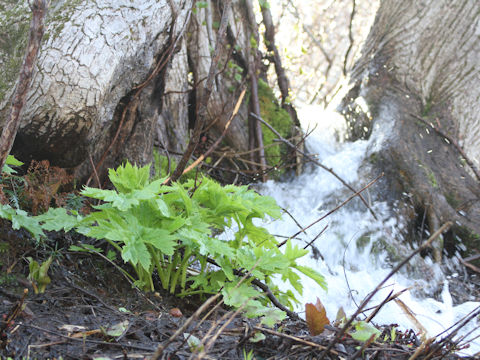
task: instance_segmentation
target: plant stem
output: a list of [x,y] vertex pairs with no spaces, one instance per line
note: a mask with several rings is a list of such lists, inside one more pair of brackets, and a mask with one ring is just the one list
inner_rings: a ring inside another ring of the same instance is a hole
[[173,274],[171,274],[170,291],[171,294],[174,294],[179,275],[180,275],[181,269],[182,268],[176,268],[178,263],[181,259],[180,251],[176,251],[174,255],[172,263],[173,267],[172,265]]

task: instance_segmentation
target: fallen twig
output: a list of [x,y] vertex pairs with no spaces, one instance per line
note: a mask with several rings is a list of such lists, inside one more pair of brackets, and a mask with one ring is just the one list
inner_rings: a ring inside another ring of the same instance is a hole
[[[384,305],[393,300],[397,298],[402,294],[410,289],[411,288],[406,288],[392,295],[393,289],[389,294],[380,304],[372,309],[376,309],[369,315],[365,321],[367,323],[371,321],[378,313],[383,307]],[[372,308],[368,309],[364,310],[366,311],[371,310]]]
[[457,256],[457,257],[462,264],[467,267],[476,272],[480,274],[480,268],[474,265],[469,262],[466,261],[459,256]]
[[429,353],[424,359],[424,360],[428,360],[433,357],[436,353],[438,351],[443,347],[446,342],[451,340],[458,332],[461,328],[462,328],[473,319],[480,315],[480,306],[479,306],[473,310],[470,314],[470,315],[465,318],[461,322],[457,322],[456,326],[452,332],[447,336],[440,341],[432,345],[431,349]]
[[353,354],[350,356],[349,356],[348,360],[353,360],[358,358],[363,352],[375,339],[376,335],[374,334],[372,334],[368,340],[364,342],[362,346]]
[[[261,289],[266,295],[272,303],[274,305],[278,308],[286,313],[291,319],[298,320],[300,319],[298,315],[294,312],[289,309],[285,306],[277,299],[268,286],[259,280],[254,278],[251,283]],[[246,274],[240,270],[234,269],[233,272],[235,275],[244,277],[250,275],[251,271]],[[207,260],[210,264],[220,267],[215,260],[208,258]]]
[[[257,326],[252,327],[256,330],[269,334],[285,338],[296,342],[301,344],[327,351],[327,349],[325,346],[308,341],[295,336],[283,333],[282,333],[269,329],[258,326]],[[328,352],[329,352],[339,357],[340,353],[340,352],[329,348]]]
[[28,289],[24,289],[23,295],[12,308],[9,314],[5,314],[4,320],[2,319],[3,324],[1,324],[0,329],[0,344],[2,349],[8,340],[6,333],[6,330],[11,326],[12,326],[14,322],[17,317],[23,310],[25,299],[28,293]]

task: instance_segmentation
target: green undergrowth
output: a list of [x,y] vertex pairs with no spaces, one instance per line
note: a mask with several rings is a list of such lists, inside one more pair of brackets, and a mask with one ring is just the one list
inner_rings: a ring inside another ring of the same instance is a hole
[[[109,190],[86,187],[81,191],[81,196],[99,201],[86,216],[75,210],[51,206],[48,211],[38,216],[31,216],[26,212],[4,203],[0,209],[0,217],[11,221],[14,229],[25,228],[39,241],[44,235],[44,231],[75,231],[88,237],[107,241],[133,270],[129,275],[138,287],[146,291],[153,291],[158,286],[178,296],[198,294],[207,295],[221,293],[226,304],[235,308],[241,308],[249,317],[261,317],[264,323],[270,325],[283,318],[285,313],[273,307],[269,299],[253,282],[259,281],[267,285],[278,300],[291,309],[296,301],[292,291],[282,291],[273,282],[274,276],[290,284],[300,295],[303,289],[299,273],[303,273],[325,288],[324,277],[314,270],[296,263],[297,259],[304,256],[309,252],[287,241],[284,247],[279,248],[277,240],[260,224],[263,219],[278,219],[281,215],[280,209],[272,198],[259,195],[245,186],[221,185],[208,178],[189,179],[181,183],[164,184],[166,178],[150,178],[150,166],[138,167],[127,163],[114,170],[109,169],[109,177],[115,189]],[[92,249],[90,244],[79,245],[70,248],[75,251]]]

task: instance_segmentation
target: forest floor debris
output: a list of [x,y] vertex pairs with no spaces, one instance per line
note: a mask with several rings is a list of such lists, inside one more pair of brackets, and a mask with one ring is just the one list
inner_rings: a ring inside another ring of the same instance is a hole
[[[330,325],[322,335],[311,336],[304,321],[285,320],[274,328],[261,327],[257,321],[233,316],[227,309],[220,307],[203,319],[206,311],[196,318],[177,336],[172,336],[203,303],[199,298],[179,298],[162,293],[147,294],[132,288],[117,268],[99,257],[95,258],[90,254],[77,253],[59,250],[51,265],[49,274],[51,281],[44,294],[35,294],[27,278],[28,264],[24,259],[15,263],[5,252],[0,253],[3,268],[12,272],[3,271],[0,289],[0,314],[2,314],[0,340],[0,357],[18,359],[149,359],[160,345],[165,345],[159,358],[164,359],[319,359],[340,328]],[[452,351],[456,345],[451,341],[447,341],[433,353],[434,342],[427,345],[412,331],[401,331],[392,324],[377,328],[383,333],[374,341],[367,343],[353,339],[350,335],[346,335],[325,355],[324,359],[410,359],[419,358],[442,359],[457,359],[461,357]],[[456,283],[455,291],[461,293],[461,283],[478,294],[479,285],[478,278],[473,277],[474,281]],[[25,248],[21,250],[42,257],[42,250]],[[67,242],[73,241],[67,233]],[[24,289],[29,289],[24,297]]]

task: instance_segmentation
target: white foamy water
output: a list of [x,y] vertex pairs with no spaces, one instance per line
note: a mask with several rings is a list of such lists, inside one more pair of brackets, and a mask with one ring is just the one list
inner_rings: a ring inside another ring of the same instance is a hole
[[[325,276],[328,286],[326,292],[310,279],[303,277],[304,293],[299,295],[300,305],[298,311],[303,311],[305,302],[315,303],[318,296],[325,307],[330,320],[334,320],[339,308],[343,307],[347,315],[352,314],[365,297],[387,276],[391,269],[384,252],[372,254],[370,250],[380,241],[388,239],[392,244],[394,239],[402,241],[398,234],[400,226],[390,212],[385,202],[373,202],[371,205],[379,220],[375,220],[366,207],[357,200],[356,205],[342,208],[310,228],[295,241],[302,246],[314,239],[328,224],[327,229],[314,243],[321,255],[318,260],[306,255],[300,262],[317,270]],[[453,307],[448,287],[448,280],[429,258],[422,263],[425,268],[425,278],[414,280],[404,272],[395,274],[387,283],[386,287],[376,295],[367,307],[376,305],[386,298],[391,291],[396,292],[410,287],[427,289],[434,281],[442,288],[441,301],[430,298],[417,298],[408,290],[399,297],[415,315],[416,319],[427,331],[429,337],[439,334],[479,306],[479,302],[468,302]],[[260,193],[270,195],[298,221],[302,227],[306,227],[339,204],[352,194],[341,183],[325,170],[317,167],[312,172],[308,172],[289,182],[281,183],[269,181],[260,187]],[[335,127],[331,125],[340,121],[334,113],[310,108],[300,114],[303,120],[313,119],[318,120],[317,128],[307,141],[310,152],[318,155],[318,161],[331,168],[348,183],[358,189],[362,179],[359,179],[358,170],[361,163],[378,140],[386,135],[373,133],[369,141],[358,141],[351,143],[338,143],[335,139]],[[373,320],[377,324],[399,324],[400,329],[417,329],[396,303],[392,301],[383,307]],[[281,220],[266,225],[270,232],[277,235],[291,236],[299,231],[299,227],[286,213]],[[480,351],[480,341],[476,339],[464,353],[473,354]],[[460,334],[465,334],[480,325],[477,319],[464,327]],[[363,248],[357,248],[357,240],[364,234],[368,234]],[[467,338],[472,338],[480,334],[478,329]],[[305,128],[313,124],[301,123]],[[368,200],[368,192],[363,196]]]

